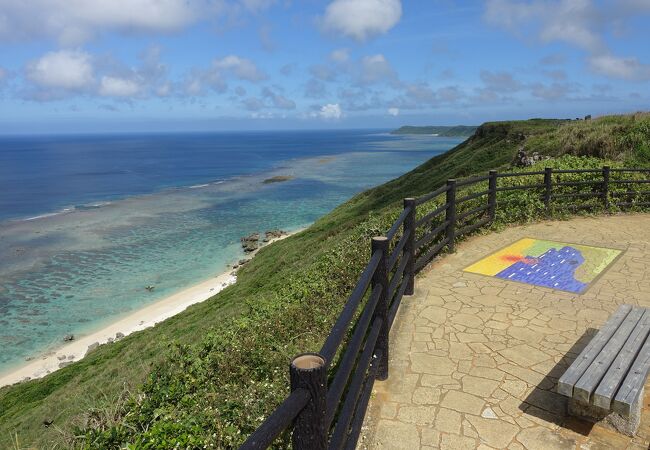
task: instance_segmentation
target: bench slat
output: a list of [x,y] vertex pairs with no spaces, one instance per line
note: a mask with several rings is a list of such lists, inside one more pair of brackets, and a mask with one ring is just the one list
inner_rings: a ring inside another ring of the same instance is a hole
[[603,326],[597,334],[589,343],[558,381],[558,393],[572,398],[573,392],[573,388],[600,351],[607,343],[610,338],[632,309],[632,305],[621,305],[612,315]]
[[633,364],[617,394],[613,402],[613,410],[625,416],[629,416],[633,405],[635,404],[644,385],[650,368],[650,339],[646,341]]
[[628,373],[647,338],[650,333],[650,310],[645,309],[643,316],[600,383],[593,395],[593,404],[602,408],[609,409],[617,391]]
[[643,308],[633,307],[616,331],[589,366],[579,380],[574,386],[573,394],[573,398],[586,403],[590,402],[592,394],[598,386],[614,360],[620,352],[643,315],[644,311]]

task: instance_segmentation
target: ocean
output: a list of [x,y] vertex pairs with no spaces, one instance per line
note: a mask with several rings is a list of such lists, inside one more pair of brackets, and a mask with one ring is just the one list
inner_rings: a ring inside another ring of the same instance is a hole
[[[380,130],[270,132],[0,137],[0,374],[62,344],[62,336],[87,334],[142,307],[225,271],[228,265],[243,257],[240,237],[272,229],[295,230],[305,227],[360,191],[396,177],[458,144],[461,139],[426,136],[394,136]],[[263,183],[274,176],[292,177],[287,182]],[[153,293],[143,288],[154,284]]]

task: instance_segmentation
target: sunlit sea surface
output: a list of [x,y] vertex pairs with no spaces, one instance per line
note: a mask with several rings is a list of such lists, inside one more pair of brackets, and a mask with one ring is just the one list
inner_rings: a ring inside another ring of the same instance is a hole
[[[266,132],[203,134],[161,134],[36,137],[0,137],[0,373],[62,344],[63,335],[89,333],[141,307],[227,270],[226,265],[242,257],[240,237],[272,229],[295,230],[308,225],[363,189],[388,181],[458,144],[461,140],[426,136],[393,136],[377,130],[349,131]],[[290,181],[266,184],[262,181],[277,175],[293,176]],[[153,293],[143,288],[154,284]]]

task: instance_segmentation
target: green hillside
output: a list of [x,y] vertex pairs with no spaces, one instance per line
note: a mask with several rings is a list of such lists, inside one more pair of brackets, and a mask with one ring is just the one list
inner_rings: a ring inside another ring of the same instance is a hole
[[469,137],[475,132],[478,127],[476,126],[464,126],[460,125],[458,126],[403,126],[396,130],[390,132],[391,134],[400,135],[436,135],[442,137]]
[[[597,166],[605,163],[635,165],[650,163],[650,114],[626,116],[612,116],[590,121],[539,120],[485,123],[470,138],[447,153],[434,158],[397,179],[357,195],[301,233],[263,248],[239,273],[237,283],[208,300],[148,330],[135,333],[115,343],[101,346],[87,357],[40,380],[26,382],[0,390],[0,448],[121,448],[130,442],[136,448],[236,447],[287,394],[287,362],[296,353],[318,350],[369,255],[369,237],[382,234],[400,212],[402,197],[421,195],[438,187],[447,179],[509,166],[520,148],[559,158],[541,163],[556,167]],[[536,220],[532,214],[501,218],[497,227],[514,220]]]

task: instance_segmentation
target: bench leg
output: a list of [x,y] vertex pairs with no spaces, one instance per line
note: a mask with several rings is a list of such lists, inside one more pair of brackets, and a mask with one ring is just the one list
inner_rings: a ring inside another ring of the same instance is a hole
[[640,424],[641,414],[641,410],[644,394],[642,390],[636,404],[633,406],[629,417],[622,416],[621,414],[590,404],[571,398],[568,403],[568,414],[613,429],[623,434],[630,436],[635,436]]

